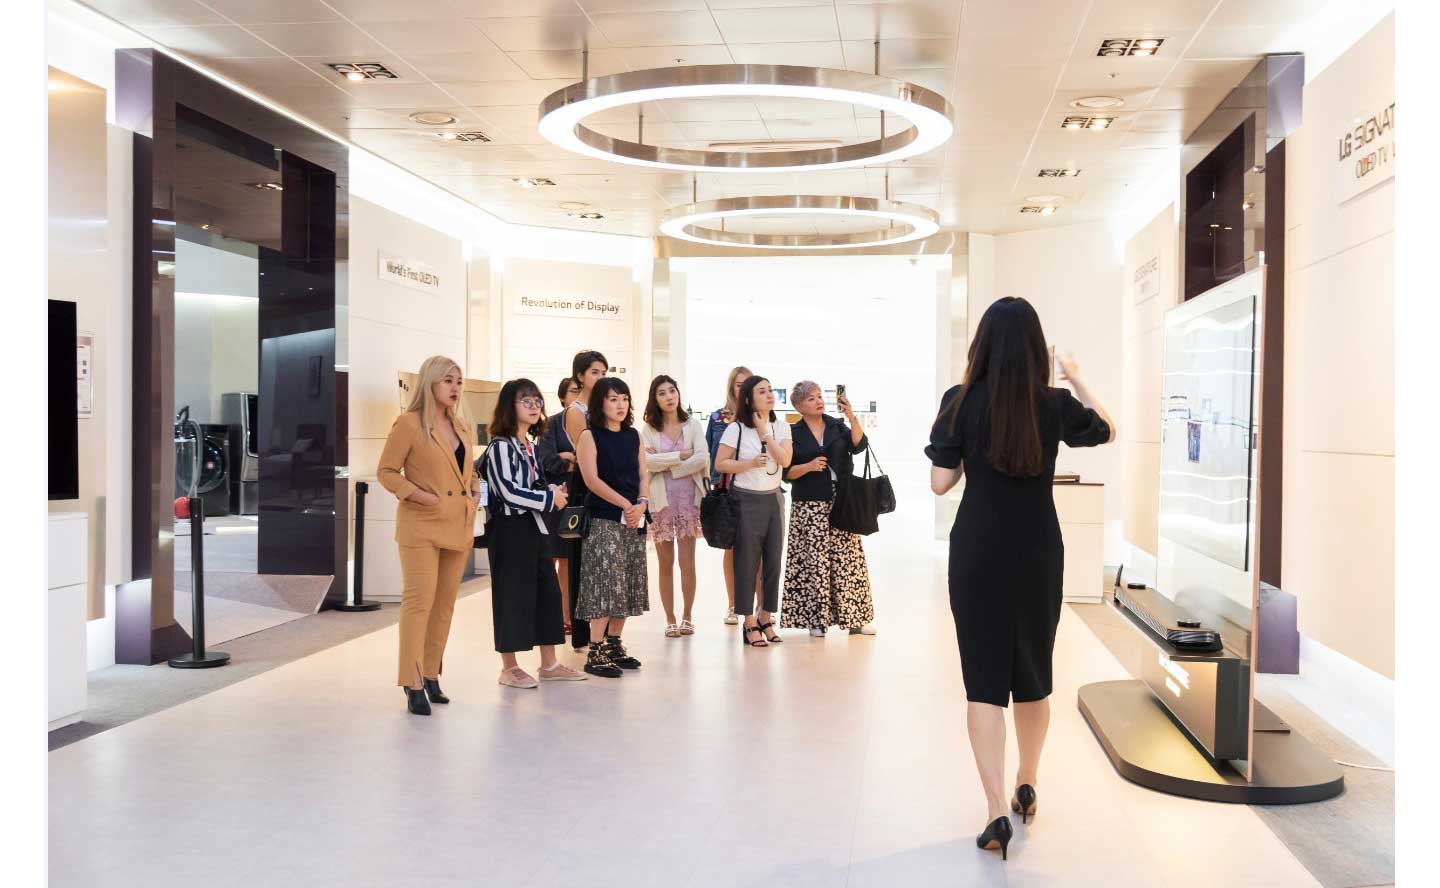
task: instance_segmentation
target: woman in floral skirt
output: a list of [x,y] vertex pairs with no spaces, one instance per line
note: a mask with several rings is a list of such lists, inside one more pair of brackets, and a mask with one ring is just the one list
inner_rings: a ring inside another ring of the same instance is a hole
[[[643,416],[642,438],[645,445],[647,470],[650,476],[650,514],[649,540],[654,543],[659,560],[660,597],[666,614],[665,636],[671,638],[693,635],[695,630],[692,620],[696,585],[695,555],[696,541],[701,535],[700,504],[704,496],[703,480],[709,468],[709,457],[700,423],[684,410],[677,383],[669,375],[659,375],[652,382]],[[677,622],[674,604],[674,562],[678,548],[683,602],[682,615]]]

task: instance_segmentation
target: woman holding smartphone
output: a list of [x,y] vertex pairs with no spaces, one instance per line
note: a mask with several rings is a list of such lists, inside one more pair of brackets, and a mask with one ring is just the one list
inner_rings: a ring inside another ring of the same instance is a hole
[[[700,507],[704,494],[703,480],[709,470],[709,457],[703,445],[701,426],[681,407],[681,396],[675,380],[667,375],[659,375],[652,381],[641,428],[650,480],[650,510],[653,517],[648,533],[659,558],[660,593],[667,623],[664,633],[669,638],[693,635],[695,631],[692,616],[696,585],[695,558],[696,540],[701,536]],[[683,599],[682,615],[677,622],[674,604],[674,567],[678,551]]]
[[[563,414],[564,441],[560,443],[559,453],[567,455],[573,466],[578,464],[577,452],[579,436],[587,426],[590,400],[594,385],[608,373],[608,362],[602,353],[592,350],[578,352],[573,358],[571,376],[579,390]],[[568,563],[569,587],[571,598],[567,616],[572,626],[571,643],[574,651],[584,651],[591,640],[588,622],[576,618],[576,602],[582,569],[583,547],[581,541],[570,541]],[[581,472],[572,470],[569,474],[569,499],[572,504],[583,504],[587,493],[586,482]]]
[[590,394],[588,424],[576,439],[579,464],[588,492],[589,528],[583,540],[580,581],[576,601],[576,620],[589,620],[590,643],[585,671],[596,676],[618,678],[624,670],[639,669],[642,663],[628,654],[620,638],[627,618],[648,611],[648,585],[644,525],[649,496],[649,474],[645,470],[646,455],[640,435],[633,425],[630,392],[624,380],[606,377],[595,382]]
[[[710,480],[713,485],[719,485],[723,474],[716,464],[720,439],[726,428],[735,418],[740,387],[752,374],[748,367],[738,366],[732,369],[727,377],[725,406],[709,415],[706,433],[706,440],[711,464]],[[728,608],[724,621],[728,626],[740,622],[735,610],[734,549],[726,549],[723,555],[723,568],[728,601]]]
[[[735,591],[736,612],[744,617],[742,640],[748,646],[762,647],[784,641],[774,629],[773,615],[779,606],[784,517],[781,471],[791,463],[791,434],[789,424],[779,421],[774,413],[775,395],[768,379],[752,375],[740,386],[735,417],[722,435],[716,461],[719,471],[735,475],[731,491],[740,510],[734,551]],[[760,602],[756,602],[757,571],[762,575]]]
[[430,716],[432,703],[449,703],[438,682],[460,580],[473,545],[475,512],[478,507],[479,487],[471,455],[471,427],[461,408],[462,371],[455,361],[439,355],[427,359],[419,369],[417,384],[409,406],[392,425],[377,467],[377,480],[399,500],[395,530],[404,584],[401,603],[397,684],[405,689],[409,713]]
[[1035,813],[1038,768],[1049,720],[1053,651],[1061,611],[1064,553],[1052,488],[1059,446],[1092,447],[1116,440],[1116,430],[1105,409],[1084,383],[1073,360],[1062,359],[1062,371],[1076,392],[1050,387],[1050,359],[1039,317],[1025,299],[1001,298],[982,315],[968,354],[964,384],[952,388],[944,396],[925,453],[932,463],[931,486],[936,495],[945,495],[964,475],[968,482],[950,535],[949,589],[967,698],[967,729],[986,800],[988,824],[976,840],[978,847],[1002,852],[1003,857],[1014,830],[1008,816],[1004,783],[1005,710],[1011,700],[1020,759],[1008,810],[1021,815],[1023,822]]
[[781,627],[808,629],[813,637],[822,637],[831,624],[848,629],[851,634],[874,635],[874,608],[869,575],[860,536],[831,527],[830,516],[838,479],[852,475],[853,455],[865,451],[869,442],[844,393],[837,394],[838,405],[849,422],[826,415],[824,393],[814,381],[802,381],[793,387],[790,404],[801,414],[801,421],[793,426],[793,460],[783,475],[791,484],[791,502]]
[[[569,407],[579,396],[581,387],[573,376],[567,376],[560,381],[557,393],[561,410],[546,420],[543,432],[535,443],[540,466],[547,479],[568,486],[576,464],[575,454],[565,435],[564,421]],[[560,589],[565,632],[568,636],[572,630],[571,618],[569,562],[571,551],[571,541],[549,534],[548,545],[554,558],[554,567]]]
[[557,661],[555,647],[564,642],[564,617],[559,590],[546,542],[550,532],[542,516],[564,508],[568,500],[564,486],[547,483],[532,440],[544,427],[544,401],[537,386],[526,378],[504,383],[488,430],[492,439],[482,462],[492,497],[487,537],[492,579],[492,608],[495,648],[503,661],[498,683],[527,690],[537,687],[537,680],[518,665],[516,653],[540,647],[541,664],[538,673],[541,681],[584,680],[586,676]]

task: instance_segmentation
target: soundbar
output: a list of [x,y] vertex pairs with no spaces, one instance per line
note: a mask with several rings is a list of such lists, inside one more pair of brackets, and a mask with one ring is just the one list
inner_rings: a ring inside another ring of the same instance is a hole
[[1219,632],[1204,627],[1187,612],[1150,588],[1133,589],[1118,583],[1114,591],[1117,603],[1126,608],[1160,638],[1177,649],[1190,652],[1214,652],[1223,649],[1223,640]]

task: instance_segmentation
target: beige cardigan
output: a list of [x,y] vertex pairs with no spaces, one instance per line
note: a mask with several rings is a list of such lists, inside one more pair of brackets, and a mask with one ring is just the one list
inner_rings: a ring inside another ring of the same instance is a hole
[[[704,480],[709,475],[709,456],[704,434],[699,421],[692,416],[682,428],[683,449],[691,449],[693,453],[690,459],[681,461],[678,453],[646,453],[646,470],[650,472],[649,512],[656,516],[668,506],[668,501],[664,475],[668,472],[673,478],[691,477],[694,483],[695,506],[699,506],[704,496]],[[660,433],[642,421],[639,426],[644,444],[647,449],[660,449]]]

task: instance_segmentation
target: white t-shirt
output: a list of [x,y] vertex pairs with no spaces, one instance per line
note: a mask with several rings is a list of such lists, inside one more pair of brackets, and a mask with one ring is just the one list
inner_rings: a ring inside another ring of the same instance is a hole
[[[742,489],[765,492],[778,489],[781,483],[781,469],[773,454],[768,452],[767,445],[768,465],[763,468],[752,468],[735,475],[734,485]],[[727,426],[720,440],[721,445],[736,448],[736,459],[743,461],[752,459],[761,453],[761,441],[756,430],[734,421]],[[789,424],[780,419],[769,424],[775,442],[791,440],[791,430]]]

